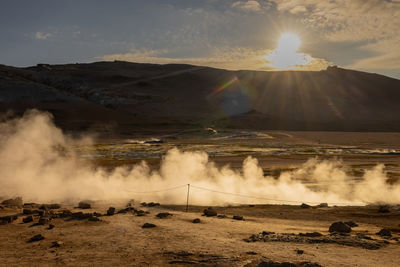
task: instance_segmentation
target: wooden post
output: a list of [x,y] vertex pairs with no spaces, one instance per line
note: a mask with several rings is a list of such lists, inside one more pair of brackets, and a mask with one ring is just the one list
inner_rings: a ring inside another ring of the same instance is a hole
[[186,185],[188,186],[187,193],[187,199],[186,208],[186,212],[188,212],[189,200],[189,196],[190,184]]

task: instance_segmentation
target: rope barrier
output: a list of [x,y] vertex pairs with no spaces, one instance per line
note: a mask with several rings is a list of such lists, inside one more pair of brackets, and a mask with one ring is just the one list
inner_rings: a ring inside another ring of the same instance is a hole
[[[154,193],[170,191],[181,188],[186,187],[188,188],[187,197],[187,204],[188,206],[189,188],[189,187],[192,188],[205,191],[221,194],[236,196],[244,198],[255,199],[271,201],[277,202],[288,203],[294,203],[298,204],[302,203],[319,204],[322,202],[304,201],[300,201],[281,199],[270,198],[259,196],[254,196],[236,193],[230,192],[226,192],[212,189],[189,184],[184,184],[186,185],[181,185],[173,187],[158,190],[148,191],[142,191],[140,192],[128,190],[125,191],[135,194],[143,194]],[[354,203],[333,202],[329,202],[329,204],[334,205],[354,205]]]
[[169,191],[184,187],[187,187],[187,184],[183,185],[163,189],[151,191],[146,191],[136,192],[138,191],[125,190],[125,191],[136,194],[142,194],[153,193]]

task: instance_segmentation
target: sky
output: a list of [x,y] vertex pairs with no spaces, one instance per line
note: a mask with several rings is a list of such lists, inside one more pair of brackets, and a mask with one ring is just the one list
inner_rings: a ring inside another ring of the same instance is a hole
[[370,72],[374,72],[400,79],[400,0],[112,0],[72,0],[68,1],[54,0],[0,0],[0,64],[16,66],[30,66],[39,63],[57,64],[111,60],[120,60],[151,63],[183,63],[229,69],[270,70],[290,69],[303,70],[320,70],[332,65]]

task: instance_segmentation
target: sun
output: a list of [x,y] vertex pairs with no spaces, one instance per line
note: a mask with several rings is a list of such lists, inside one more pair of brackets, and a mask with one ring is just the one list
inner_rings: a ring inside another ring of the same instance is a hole
[[276,49],[266,56],[266,59],[271,62],[271,65],[277,69],[295,69],[299,66],[305,65],[309,63],[311,59],[311,57],[302,53],[297,53],[301,45],[301,41],[298,35],[293,33],[283,33],[279,39]]

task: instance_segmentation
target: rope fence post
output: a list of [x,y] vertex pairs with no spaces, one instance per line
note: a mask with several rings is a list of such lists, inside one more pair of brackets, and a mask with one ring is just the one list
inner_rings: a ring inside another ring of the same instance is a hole
[[189,200],[190,186],[190,184],[187,184],[188,188],[187,189],[187,197],[186,208],[186,212],[188,212]]

